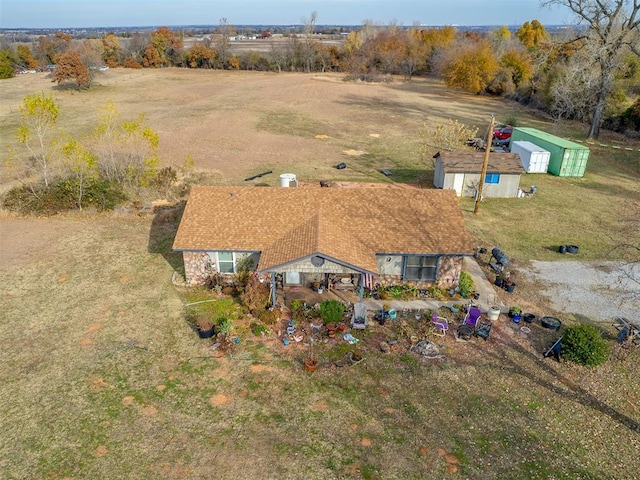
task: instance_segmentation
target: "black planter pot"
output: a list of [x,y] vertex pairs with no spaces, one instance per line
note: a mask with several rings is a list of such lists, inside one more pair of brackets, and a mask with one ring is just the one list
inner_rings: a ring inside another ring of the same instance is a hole
[[199,337],[199,338],[204,339],[213,337],[214,333],[214,327],[209,328],[211,329],[203,330],[199,328],[197,330]]
[[541,318],[541,325],[545,328],[555,331],[559,330],[562,324],[562,322],[558,319],[554,317],[546,316]]
[[536,316],[533,314],[529,313],[525,313],[523,316],[523,320],[527,323],[533,323],[535,320]]
[[503,285],[504,290],[508,293],[512,293],[515,289],[516,285],[515,283],[511,284],[507,284]]
[[496,277],[494,284],[499,287],[502,288],[504,284],[504,280],[500,277]]

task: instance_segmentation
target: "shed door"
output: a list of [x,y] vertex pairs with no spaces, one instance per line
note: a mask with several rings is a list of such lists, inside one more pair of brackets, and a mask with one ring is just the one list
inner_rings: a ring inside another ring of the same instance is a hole
[[453,187],[459,197],[460,195],[461,197],[464,184],[464,174],[455,174],[454,176]]

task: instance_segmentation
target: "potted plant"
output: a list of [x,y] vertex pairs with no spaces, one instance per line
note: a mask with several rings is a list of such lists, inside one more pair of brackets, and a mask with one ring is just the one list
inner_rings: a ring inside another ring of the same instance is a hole
[[198,334],[200,338],[209,338],[213,337],[214,333],[214,326],[212,321],[208,318],[204,317],[201,317],[196,320],[196,326]]
[[514,290],[516,286],[515,279],[514,275],[510,272],[506,271],[503,277],[504,279],[502,287],[507,293],[512,293]]
[[320,312],[320,316],[323,320],[325,324],[333,323],[336,324],[342,320],[345,308],[344,304],[336,300],[326,300],[321,302],[319,306]]
[[487,319],[491,321],[497,321],[501,312],[500,306],[497,303],[495,295],[493,300],[494,300],[492,305],[489,309],[487,313]]
[[317,367],[318,363],[317,359],[314,354],[313,339],[310,340],[309,347],[309,353],[307,357],[304,361],[304,364],[306,371],[311,372],[315,371]]
[[512,293],[515,289],[516,285],[515,281],[512,279],[510,278],[506,280],[505,281],[503,285],[504,290],[508,293]]
[[511,306],[509,309],[508,313],[509,317],[513,318],[516,314],[520,314],[522,313],[522,309],[518,306]]
[[359,362],[363,359],[362,352],[358,349],[354,349],[351,353],[350,351],[349,360],[350,364],[353,365]]

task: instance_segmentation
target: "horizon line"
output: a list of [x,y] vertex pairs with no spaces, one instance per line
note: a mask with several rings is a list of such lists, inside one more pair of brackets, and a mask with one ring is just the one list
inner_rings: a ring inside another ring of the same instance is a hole
[[[156,28],[160,27],[175,28],[200,28],[207,27],[216,28],[221,26],[218,24],[183,24],[177,25],[157,24],[151,25],[121,25],[99,26],[82,26],[72,27],[68,26],[48,27],[0,27],[0,31],[13,30],[58,30],[65,29],[69,30],[92,29],[108,29],[125,28],[129,29],[138,28]],[[503,26],[510,27],[520,27],[520,24],[421,24],[417,27],[499,27]],[[284,24],[259,23],[257,24],[237,24],[232,26],[237,27],[301,27],[305,24],[296,23]],[[317,24],[314,28],[327,27],[362,27],[362,24],[347,24]],[[554,24],[549,24],[544,27],[569,27],[578,25]],[[417,28],[412,24],[411,26],[399,26],[399,28]],[[374,26],[385,27],[388,25],[375,25]]]

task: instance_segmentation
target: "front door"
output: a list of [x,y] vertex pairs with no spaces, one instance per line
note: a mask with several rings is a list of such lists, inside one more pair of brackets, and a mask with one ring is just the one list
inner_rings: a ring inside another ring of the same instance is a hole
[[300,272],[286,272],[285,275],[285,283],[288,285],[300,285],[301,283],[301,279]]

